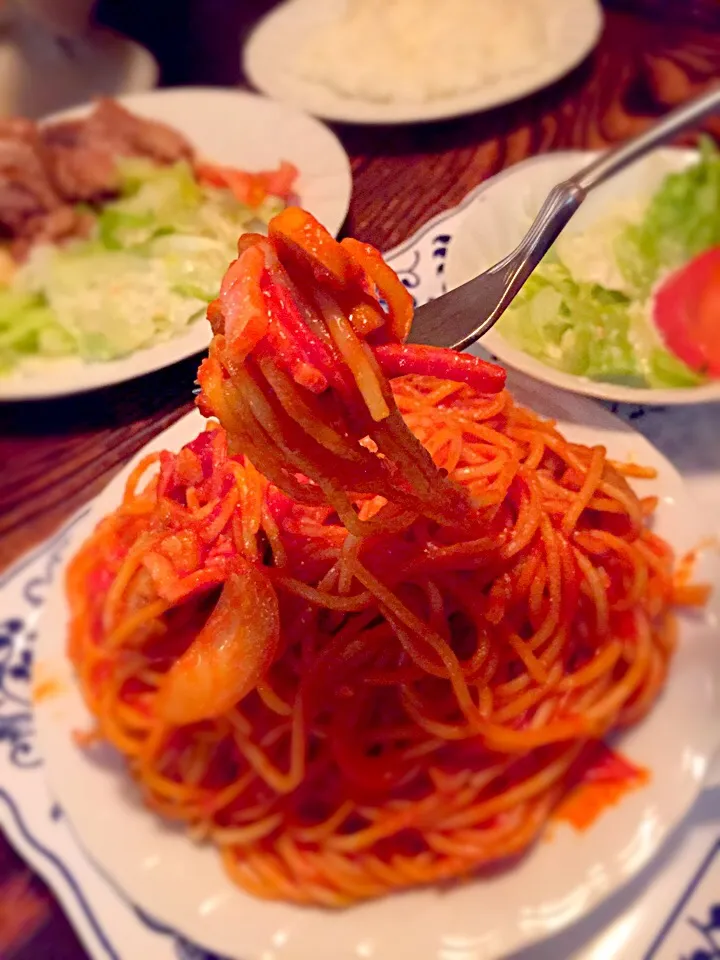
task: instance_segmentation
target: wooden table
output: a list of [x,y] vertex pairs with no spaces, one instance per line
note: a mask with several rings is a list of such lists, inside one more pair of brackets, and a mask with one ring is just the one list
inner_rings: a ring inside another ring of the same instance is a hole
[[[352,159],[355,186],[346,232],[386,249],[401,241],[432,215],[460,201],[473,186],[507,166],[536,153],[571,147],[601,147],[633,135],[666,110],[699,92],[720,74],[720,5],[714,0],[629,0],[611,5],[600,45],[588,61],[555,86],[510,107],[460,120],[411,128],[336,128]],[[98,492],[142,444],[190,409],[196,359],[134,382],[87,395],[48,402],[0,405],[0,570],[47,536],[69,515]],[[52,897],[40,881],[31,876],[0,837],[0,955],[26,960],[82,958],[83,951]],[[248,24],[234,21],[238,37]],[[222,1],[212,0],[210,7],[222,8]],[[236,44],[229,47],[236,65]]]

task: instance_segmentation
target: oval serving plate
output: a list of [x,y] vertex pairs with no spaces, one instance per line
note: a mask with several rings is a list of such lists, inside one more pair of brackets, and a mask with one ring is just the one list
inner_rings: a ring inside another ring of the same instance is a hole
[[[522,238],[551,188],[596,158],[599,153],[587,151],[568,151],[541,155],[511,167],[485,182],[463,213],[448,252],[445,274],[449,290],[471,279],[507,255]],[[508,342],[496,326],[482,338],[482,345],[506,365],[536,379],[565,390],[606,400],[638,404],[681,405],[720,400],[720,379],[693,387],[656,389],[623,385],[586,378],[554,369]],[[566,234],[582,232],[623,203],[650,197],[667,173],[683,169],[697,158],[697,151],[684,149],[662,149],[637,162],[592,192],[566,228]]]
[[[629,795],[582,834],[561,823],[553,825],[551,842],[541,842],[510,870],[450,888],[412,891],[336,912],[257,900],[230,884],[214,848],[198,845],[145,809],[119,757],[108,748],[85,755],[73,742],[72,731],[89,727],[90,720],[65,657],[67,607],[60,576],[48,598],[38,631],[37,654],[42,678],[52,677],[56,693],[36,704],[36,718],[50,786],[88,855],[132,903],[206,948],[234,960],[432,960],[454,957],[472,960],[496,958],[552,934],[575,921],[641,870],[696,799],[716,746],[720,707],[720,651],[716,637],[719,599],[702,616],[682,617],[679,648],[665,691],[648,719],[622,737],[621,750],[632,760],[652,770],[650,785]],[[707,528],[676,471],[643,437],[591,402],[546,389],[524,379],[513,386],[517,398],[555,420],[573,442],[605,445],[611,457],[656,467],[658,479],[641,482],[642,492],[660,497],[655,527],[680,553],[697,545]],[[97,499],[86,517],[73,528],[68,552],[74,552],[101,517],[118,505],[130,463]],[[202,429],[202,417],[193,412],[152,441],[138,457],[154,449],[177,449]],[[708,551],[700,556],[697,578],[720,583],[720,554]]]
[[[175,88],[119,97],[119,102],[139,115],[167,123],[183,133],[202,155],[212,161],[249,170],[273,169],[282,159],[292,162],[299,170],[297,190],[301,204],[334,234],[339,231],[348,209],[352,186],[352,178],[347,155],[333,133],[321,123],[291,107],[259,96],[239,91],[210,88]],[[39,358],[20,371],[0,378],[0,400],[42,399],[89,390],[125,381],[163,368],[207,349],[210,337],[208,325],[201,321],[189,325],[182,334],[115,360],[91,363],[75,358],[51,360]],[[46,118],[52,120],[84,115],[91,107],[85,106]]]

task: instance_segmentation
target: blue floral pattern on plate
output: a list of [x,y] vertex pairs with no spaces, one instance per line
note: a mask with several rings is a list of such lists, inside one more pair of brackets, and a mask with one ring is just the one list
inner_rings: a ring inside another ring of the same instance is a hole
[[32,656],[30,645],[33,635],[26,627],[24,621],[18,618],[10,618],[0,622],[0,743],[4,743],[9,751],[8,757],[11,764],[18,766],[37,766],[41,761],[34,753],[34,734],[30,702],[28,696]]
[[657,960],[674,955],[679,960],[718,960],[720,956],[720,861],[720,838],[714,845],[690,881],[643,960]]
[[[83,511],[55,538],[0,580],[0,596],[14,605],[10,611],[3,601],[4,619],[0,620],[0,748],[5,748],[0,759],[27,776],[33,771],[37,776],[43,762],[37,751],[32,709],[31,683],[35,634],[34,625],[45,600],[47,590],[53,583],[64,558],[70,529],[88,511]],[[0,789],[0,821],[12,834],[20,834],[23,847],[32,849],[35,855],[57,871],[65,888],[73,894],[84,921],[86,942],[90,931],[93,935],[93,953],[111,960],[119,960],[123,953],[113,945],[100,924],[87,895],[68,868],[54,853],[38,840],[25,822],[24,812],[9,791]],[[177,960],[227,960],[189,942],[177,932],[164,927],[140,912],[136,912],[137,919],[154,933],[168,939]],[[63,813],[56,803],[48,802],[47,818],[50,822],[60,823]],[[58,877],[45,874],[50,883],[58,890]],[[0,782],[6,782],[9,778],[1,777]]]

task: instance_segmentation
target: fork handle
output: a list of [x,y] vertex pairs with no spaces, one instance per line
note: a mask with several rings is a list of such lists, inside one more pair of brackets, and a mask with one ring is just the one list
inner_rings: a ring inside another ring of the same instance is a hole
[[[482,337],[496,322],[511,303],[591,190],[644,155],[652,149],[707,116],[720,110],[720,84],[701,96],[674,110],[643,133],[603,153],[588,165],[557,185],[551,190],[526,235],[512,252],[484,273],[419,310],[411,337],[411,342],[442,344],[460,350]],[[474,296],[487,299],[490,274],[495,282],[494,290],[500,285],[500,295],[491,308],[472,325],[468,324],[467,309]]]
[[664,119],[654,124],[645,132],[601,154],[592,162],[554,187],[547,197],[526,235],[516,249],[497,266],[508,270],[508,284],[496,307],[472,335],[464,340],[465,345],[489,330],[510,304],[591,190],[628,166],[654,148],[705,117],[720,110],[720,84],[703,95],[670,112]]
[[720,86],[716,86],[708,92],[673,110],[664,118],[639,135],[603,153],[599,157],[569,179],[585,195],[591,190],[644,155],[653,148],[665,142],[689,127],[720,109]]
[[643,133],[601,153],[596,159],[556,186],[547,197],[529,231],[519,246],[528,250],[541,239],[543,249],[537,263],[559,234],[590,191],[646,154],[653,149],[704,118],[720,110],[720,84],[706,93],[675,109]]

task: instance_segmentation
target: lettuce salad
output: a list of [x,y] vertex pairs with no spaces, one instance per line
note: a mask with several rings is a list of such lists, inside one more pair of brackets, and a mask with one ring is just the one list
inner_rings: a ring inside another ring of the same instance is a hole
[[701,144],[699,161],[684,171],[669,174],[644,209],[627,209],[582,233],[560,238],[528,281],[518,298],[500,321],[497,328],[509,342],[555,369],[587,378],[653,388],[694,386],[706,380],[667,350],[651,319],[653,290],[663,278],[707,249],[720,245],[720,150],[707,138]]
[[0,288],[0,374],[9,372],[28,357],[78,356],[87,361],[108,361],[178,335],[205,312],[206,304],[215,297],[228,262],[236,256],[237,236],[248,230],[265,231],[268,221],[285,206],[281,198],[269,197],[256,209],[239,203],[229,190],[199,185],[186,161],[166,168],[142,159],[119,160],[122,183],[121,195],[93,214],[95,221],[91,238],[62,246],[44,245],[36,247],[8,285]]

